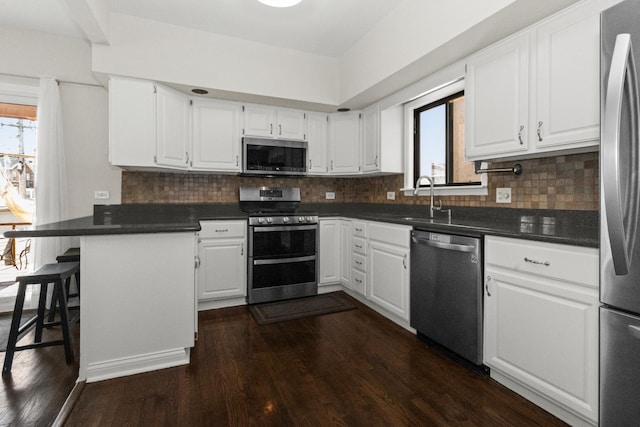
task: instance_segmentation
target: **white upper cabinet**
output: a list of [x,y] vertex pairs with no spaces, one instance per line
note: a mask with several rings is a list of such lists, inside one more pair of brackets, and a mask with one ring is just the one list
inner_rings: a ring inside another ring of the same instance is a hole
[[535,126],[533,137],[537,151],[552,150],[567,145],[571,147],[596,147],[599,139],[600,90],[600,65],[599,14],[585,7],[572,13],[564,13],[536,28],[537,53],[535,107],[532,119]]
[[383,110],[376,104],[362,111],[362,173],[403,173],[403,106],[401,105]]
[[328,143],[328,115],[321,113],[313,113],[311,112],[307,114],[307,124],[308,130],[307,134],[308,142],[308,157],[307,161],[308,173],[313,175],[320,174],[322,175],[328,173],[327,159]]
[[332,174],[356,174],[361,172],[361,163],[360,165],[361,153],[360,149],[361,121],[361,114],[358,112],[349,112],[345,113],[334,113],[329,116],[329,172]]
[[373,106],[364,110],[362,114],[362,151],[363,155],[362,164],[362,172],[374,172],[380,170],[380,110],[378,105]]
[[597,150],[599,134],[599,13],[591,2],[586,2],[553,16],[530,29],[504,40],[468,59],[465,91],[466,159],[471,160],[538,157],[563,151],[567,153]]
[[154,84],[149,81],[116,77],[110,77],[109,82],[109,159],[112,165],[126,167],[155,167],[156,145],[156,96]]
[[472,160],[527,152],[528,140],[526,134],[528,127],[529,69],[529,33],[525,33],[499,43],[467,62],[465,97],[465,154],[467,159]]
[[189,98],[183,94],[160,86],[156,86],[157,91],[156,96],[157,120],[156,119],[157,151],[157,164],[163,166],[182,169],[186,169],[189,167],[190,157],[189,151],[190,147],[190,105]]
[[192,104],[192,133],[193,137],[192,146],[193,155],[190,164],[192,170],[211,170],[229,172],[241,172],[240,151],[240,126],[241,108],[240,104],[229,102],[205,99],[193,99]]
[[271,107],[270,106],[245,104],[243,107],[244,113],[244,136],[250,136],[285,139],[298,140],[306,140],[306,112],[297,110]]

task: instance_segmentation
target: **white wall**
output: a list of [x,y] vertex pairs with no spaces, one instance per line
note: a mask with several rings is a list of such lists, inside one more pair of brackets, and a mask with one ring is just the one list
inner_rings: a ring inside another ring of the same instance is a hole
[[[93,190],[110,190],[111,197],[108,203],[120,203],[121,181],[121,171],[109,165],[106,152],[108,144],[108,103],[106,90],[100,87],[63,83],[67,81],[93,84],[97,83],[91,71],[91,49],[87,43],[76,39],[49,35],[43,33],[0,27],[0,81],[5,80],[15,82],[15,78],[3,76],[5,74],[36,78],[42,75],[52,76],[62,81],[60,88],[63,116],[70,217],[79,217],[93,214]],[[37,85],[37,81],[31,81]]]
[[111,14],[110,45],[93,45],[93,70],[97,72],[143,78],[163,82],[205,87],[232,92],[237,92],[316,103],[334,105],[338,104],[338,59],[309,54],[287,49],[274,47],[263,44],[119,14]]
[[340,100],[345,101],[355,96],[421,58],[498,11],[515,0],[454,0],[406,0],[401,3],[374,28],[345,53],[341,62],[341,81]]

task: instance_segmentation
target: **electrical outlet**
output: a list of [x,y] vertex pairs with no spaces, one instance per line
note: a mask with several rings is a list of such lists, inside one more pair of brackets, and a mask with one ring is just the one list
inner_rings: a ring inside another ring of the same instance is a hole
[[395,200],[395,192],[387,192],[387,200]]
[[326,192],[325,196],[327,200],[334,200],[335,198],[335,192]]
[[496,191],[496,203],[511,203],[512,199],[511,198],[511,188],[506,187],[508,188],[497,188]]
[[97,190],[99,191],[95,191],[94,196],[95,199],[109,199],[110,196],[109,191],[105,190]]

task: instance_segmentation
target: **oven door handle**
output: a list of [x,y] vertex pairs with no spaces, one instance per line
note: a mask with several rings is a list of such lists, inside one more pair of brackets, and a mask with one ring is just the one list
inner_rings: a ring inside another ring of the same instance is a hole
[[290,258],[279,258],[275,259],[255,260],[253,262],[254,265],[269,265],[286,263],[299,262],[314,261],[316,258],[315,254],[311,256],[298,257]]
[[312,225],[299,225],[276,226],[253,226],[253,233],[263,232],[284,231],[290,231],[313,230],[317,230],[317,224]]

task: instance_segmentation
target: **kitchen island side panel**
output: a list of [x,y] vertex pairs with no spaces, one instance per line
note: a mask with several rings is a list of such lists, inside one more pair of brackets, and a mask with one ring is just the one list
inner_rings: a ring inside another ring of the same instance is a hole
[[189,363],[189,349],[194,346],[195,316],[195,233],[159,233],[155,234],[86,236],[81,238],[81,262],[82,282],[81,305],[80,380],[91,382]]

